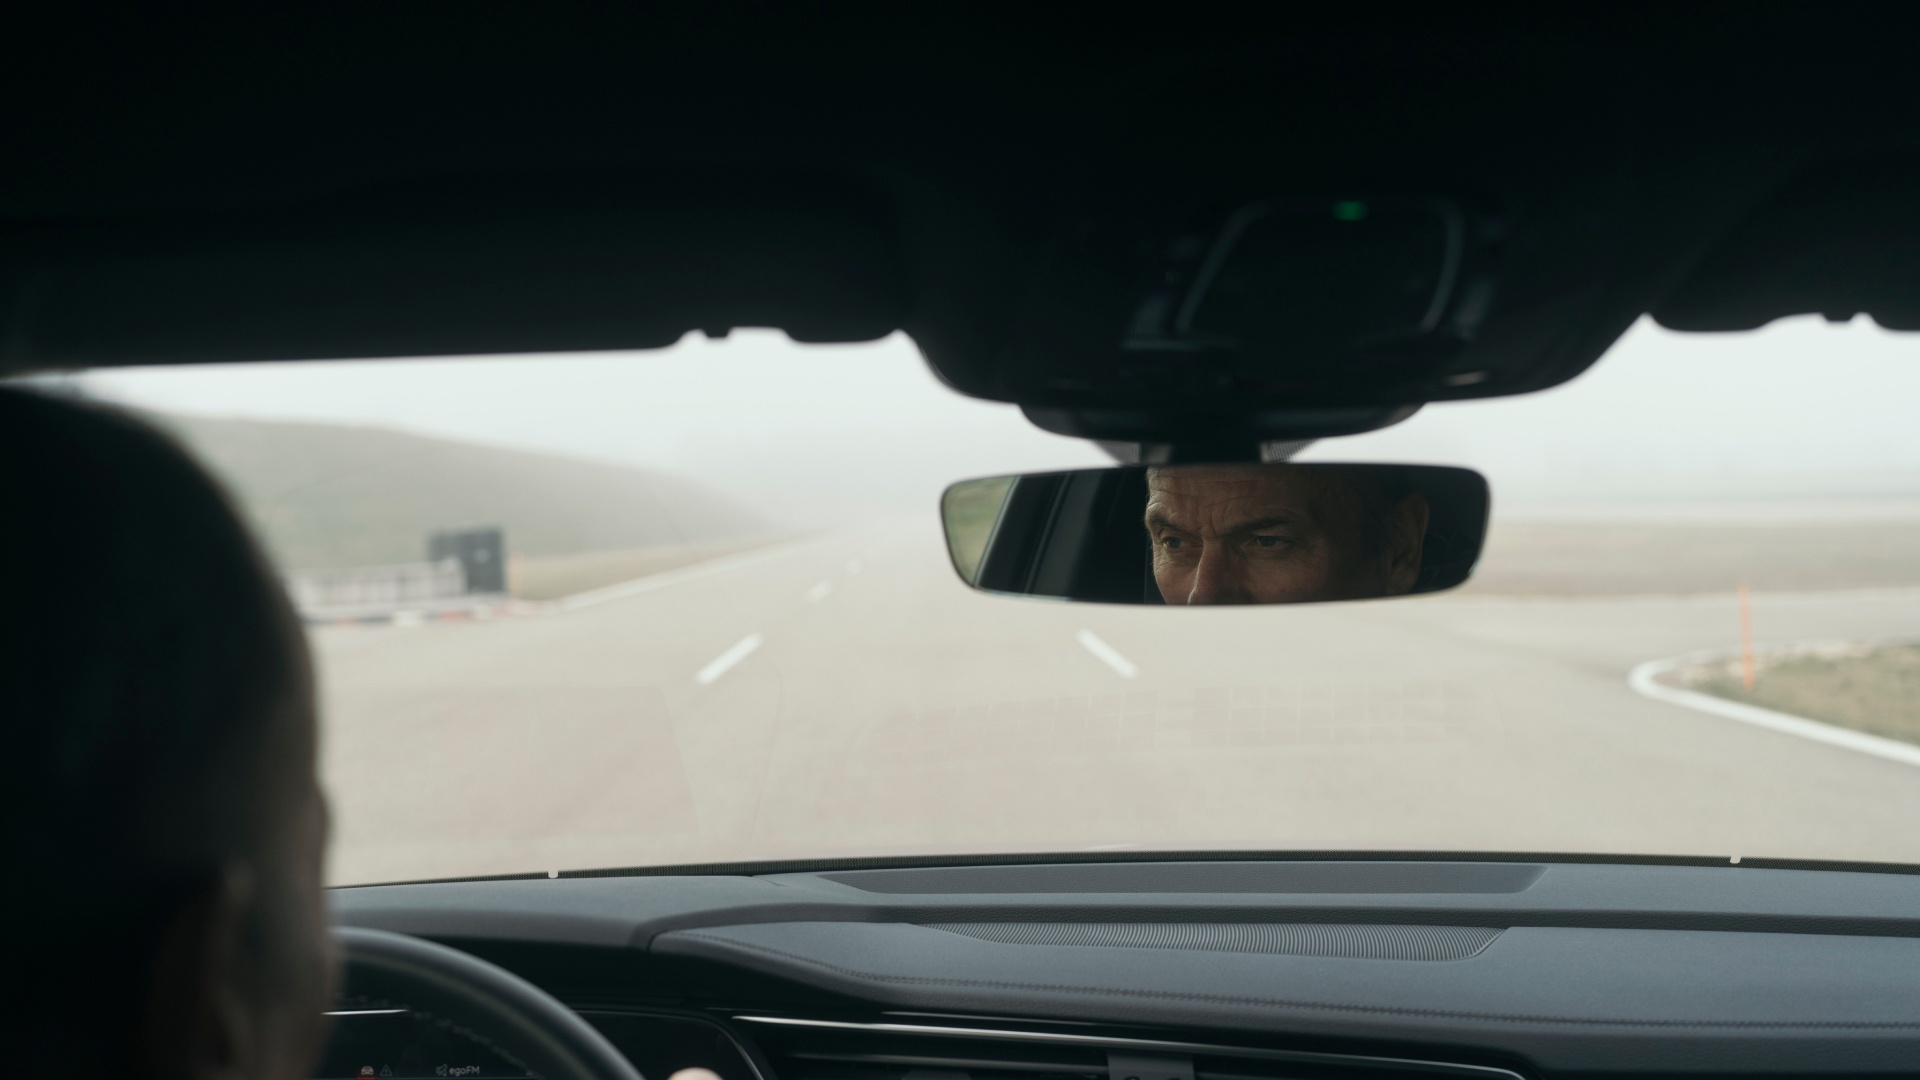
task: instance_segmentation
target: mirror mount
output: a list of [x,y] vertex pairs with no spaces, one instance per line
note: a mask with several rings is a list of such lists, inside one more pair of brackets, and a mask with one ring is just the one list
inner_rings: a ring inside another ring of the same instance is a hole
[[[1258,410],[1241,413],[1195,413],[1152,410],[1055,408],[1023,404],[1022,411],[1031,423],[1053,433],[1095,440],[1124,464],[1272,463],[1285,460],[1307,443],[1322,438],[1373,431],[1404,421],[1422,408],[1417,404],[1381,407]],[[1115,450],[1128,445],[1139,448],[1135,451]]]
[[1259,442],[1250,447],[1239,444],[1221,446],[1198,443],[1181,444],[1098,441],[1097,445],[1118,463],[1125,465],[1162,465],[1204,463],[1248,463],[1271,464],[1285,463],[1316,440],[1310,439]]

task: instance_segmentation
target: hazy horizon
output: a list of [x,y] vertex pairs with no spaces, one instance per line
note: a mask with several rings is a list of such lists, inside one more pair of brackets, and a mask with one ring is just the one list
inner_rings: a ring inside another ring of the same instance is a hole
[[[969,399],[939,384],[905,335],[853,345],[799,345],[775,331],[741,330],[718,342],[693,334],[669,349],[614,353],[189,366],[93,371],[72,378],[85,392],[137,406],[194,415],[355,425],[672,473],[703,484],[784,525],[813,529],[883,515],[930,512],[941,488],[955,480],[992,473],[1107,464],[1093,444],[1040,432],[1009,405]],[[1315,444],[1303,459],[1401,460],[1468,465],[1489,474],[1500,511],[1520,516],[1583,515],[1598,503],[1631,514],[1713,515],[1715,506],[1737,516],[1905,515],[1888,503],[1920,503],[1920,442],[1906,402],[1920,399],[1920,336],[1890,333],[1863,319],[1838,327],[1805,317],[1746,334],[1679,335],[1642,320],[1591,370],[1559,388],[1523,397],[1432,405],[1396,428]]]

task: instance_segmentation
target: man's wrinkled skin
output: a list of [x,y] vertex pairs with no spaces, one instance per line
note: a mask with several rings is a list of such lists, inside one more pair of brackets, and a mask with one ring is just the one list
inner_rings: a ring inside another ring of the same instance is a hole
[[1148,472],[1149,499],[1144,519],[1152,545],[1154,579],[1167,605],[1278,604],[1373,598],[1408,594],[1418,579],[1429,512],[1427,500],[1416,492],[1385,503],[1355,475],[1334,467],[1266,465],[1156,467]]

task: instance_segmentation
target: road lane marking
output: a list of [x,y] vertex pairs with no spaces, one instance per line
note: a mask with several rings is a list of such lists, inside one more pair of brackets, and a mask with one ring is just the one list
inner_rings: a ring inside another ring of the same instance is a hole
[[1677,669],[1728,659],[1727,650],[1713,650],[1641,663],[1631,670],[1628,681],[1632,689],[1647,697],[1776,731],[1910,765],[1920,766],[1920,746],[1875,736],[1809,719],[1671,686],[1658,681],[1658,676]]
[[832,590],[832,582],[828,580],[822,580],[807,590],[804,596],[809,603],[816,603],[828,596]]
[[702,668],[695,675],[695,680],[698,684],[705,685],[711,684],[760,647],[764,640],[762,635],[757,632],[748,635]]
[[1105,663],[1123,678],[1131,679],[1137,677],[1139,672],[1137,666],[1117,650],[1096,635],[1091,630],[1083,629],[1078,632],[1076,639],[1080,645],[1095,657]]

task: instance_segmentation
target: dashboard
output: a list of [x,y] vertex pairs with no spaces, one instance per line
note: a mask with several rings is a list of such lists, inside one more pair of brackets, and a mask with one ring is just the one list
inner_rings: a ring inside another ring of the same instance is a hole
[[[347,888],[331,894],[340,923],[430,937],[500,964],[551,992],[607,1035],[652,1080],[695,1066],[732,1080],[1364,1080],[1443,1075],[1493,1080],[1608,1074],[1849,1075],[1920,1072],[1920,875],[1876,870],[1532,861],[1234,861],[977,865],[493,880]],[[357,1010],[345,1003],[319,1076],[333,1077],[528,1076],[474,1033],[449,1032],[403,1010]]]
[[[314,1075],[319,1080],[418,1080],[422,1078],[468,1078],[472,1080],[515,1080],[536,1075],[497,1047],[483,1033],[455,1030],[429,1017],[402,1009],[344,1009],[334,1013],[333,1036]],[[665,1080],[685,1068],[704,1068],[724,1080],[770,1080],[765,1071],[750,1063],[742,1046],[720,1021],[699,1015],[588,1009],[583,1014],[627,1056],[648,1080]]]

